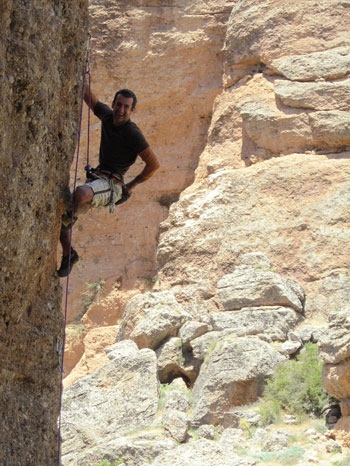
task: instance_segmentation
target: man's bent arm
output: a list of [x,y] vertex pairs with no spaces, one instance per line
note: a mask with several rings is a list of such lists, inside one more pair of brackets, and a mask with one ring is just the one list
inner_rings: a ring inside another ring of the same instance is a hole
[[150,147],[149,147],[142,151],[139,155],[146,164],[142,172],[126,185],[129,192],[131,192],[134,187],[138,184],[142,183],[152,177],[155,172],[159,167],[160,165],[158,161],[156,156]]

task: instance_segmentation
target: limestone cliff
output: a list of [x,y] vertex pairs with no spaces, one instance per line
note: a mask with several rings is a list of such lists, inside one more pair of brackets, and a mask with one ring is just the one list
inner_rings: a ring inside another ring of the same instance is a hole
[[[84,341],[102,340],[101,335],[107,335],[105,347],[115,338],[117,321],[131,296],[152,286],[158,297],[170,290],[173,302],[180,303],[190,324],[162,329],[169,340],[169,347],[156,347],[158,361],[150,348],[138,351],[132,344],[130,360],[146,353],[150,360],[153,399],[150,412],[154,416],[157,399],[156,364],[163,363],[162,375],[166,381],[169,372],[167,358],[171,351],[182,365],[182,355],[176,353],[189,332],[193,339],[199,331],[210,337],[213,322],[217,329],[237,325],[236,306],[227,310],[219,291],[222,281],[227,281],[247,253],[264,252],[272,259],[276,272],[301,283],[306,292],[305,317],[318,321],[337,312],[348,298],[349,280],[348,262],[349,184],[349,42],[348,31],[350,4],[347,0],[300,1],[295,4],[285,0],[243,1],[118,1],[90,2],[93,55],[92,64],[93,86],[100,98],[108,102],[117,87],[133,87],[140,101],[135,120],[141,126],[160,159],[163,168],[153,181],[142,186],[114,218],[105,212],[93,213],[75,231],[77,248],[84,254],[73,272],[69,300],[69,318],[78,318],[83,312],[79,297],[86,283],[107,282],[107,291],[114,291],[94,307],[90,306],[82,321],[86,331],[93,328]],[[61,290],[56,275],[56,248],[63,197],[77,137],[77,117],[86,32],[86,0],[74,3],[6,1],[2,3],[0,61],[2,103],[0,117],[3,127],[1,139],[2,186],[1,331],[1,417],[3,421],[0,460],[5,465],[48,466],[57,462],[57,420],[60,386],[57,348],[62,336]],[[287,327],[296,324],[293,312],[275,309],[264,318],[278,324],[276,329],[268,328],[266,339],[287,339]],[[228,347],[235,354],[243,354],[239,342],[226,336],[213,354],[218,360]],[[267,329],[247,326],[249,345],[255,350],[261,346],[258,335]],[[91,148],[96,162],[99,125],[93,120]],[[224,417],[235,403],[234,397],[213,422],[233,423],[234,419]],[[211,405],[197,408],[198,421],[212,418]],[[107,369],[97,372],[104,386],[113,386]],[[208,350],[208,341],[194,348],[203,360]],[[348,374],[346,362],[341,358],[338,373]],[[117,346],[113,358],[123,364],[122,351]],[[251,393],[255,399],[261,388],[252,383]],[[348,390],[343,392],[343,406],[348,407]],[[331,378],[332,393],[339,393],[339,388]],[[199,368],[193,368],[188,377],[196,377]],[[273,353],[268,371],[278,359]],[[288,325],[274,316],[284,314]],[[202,377],[199,392],[207,390]],[[81,354],[71,358],[72,367]],[[93,372],[88,364],[82,373]],[[340,362],[326,358],[328,365]],[[104,331],[93,327],[111,326]],[[231,378],[223,388],[231,387]]]
[[[90,7],[94,41],[93,86],[103,100],[110,98],[116,87],[128,85],[140,96],[139,113],[135,115],[161,160],[162,170],[153,180],[139,187],[132,199],[112,217],[107,213],[91,213],[75,234],[76,244],[85,253],[73,272],[70,299],[71,319],[84,315],[74,329],[67,352],[70,368],[82,357],[67,379],[65,448],[67,464],[77,465],[96,462],[105,457],[143,466],[146,457],[153,464],[202,464],[201,450],[218,448],[198,441],[165,453],[163,435],[187,443],[188,426],[209,428],[216,426],[230,431],[240,425],[233,408],[255,401],[261,393],[263,382],[280,360],[299,351],[305,342],[318,341],[329,316],[346,347],[338,349],[323,336],[325,371],[330,391],[342,395],[342,413],[347,414],[348,339],[342,328],[349,311],[339,312],[348,299],[349,185],[349,44],[348,29],[350,3],[343,0],[313,2],[301,0],[294,4],[285,0],[210,2],[168,2],[92,2]],[[183,377],[192,392],[190,410],[174,402],[162,419],[164,431],[132,434],[134,414],[138,420],[139,401],[148,395],[138,381],[144,376],[151,388],[144,420],[151,427],[156,420],[154,376],[164,384]],[[79,292],[84,290],[83,283],[96,284],[106,280],[105,294],[89,301],[84,310],[79,302]],[[255,464],[221,452],[211,464]],[[115,390],[124,396],[123,408],[109,404]],[[98,359],[93,350],[113,343],[117,334],[117,343]],[[151,368],[143,375],[141,361],[147,356]],[[99,439],[95,437],[95,420],[101,420]],[[86,401],[92,409],[86,413]]]
[[[123,314],[126,292],[134,293],[149,288],[157,272],[156,253],[160,223],[167,217],[169,206],[193,180],[195,168],[206,141],[213,101],[221,89],[222,77],[222,49],[224,44],[227,20],[235,2],[226,0],[165,2],[160,0],[141,2],[137,0],[90,2],[91,30],[92,40],[91,63],[92,86],[99,98],[109,104],[116,90],[123,87],[128,87],[134,90],[138,98],[137,108],[132,118],[141,128],[160,161],[161,167],[150,181],[138,186],[129,201],[118,208],[114,215],[95,211],[81,217],[73,234],[76,248],[82,257],[71,275],[69,299],[69,321],[82,316],[84,309],[84,296],[87,286],[104,280],[106,293],[113,292],[114,298],[110,305],[105,302],[102,309],[96,309],[91,318],[93,325],[111,325]],[[100,129],[99,119],[92,117],[90,149],[91,165],[97,164]],[[143,164],[139,161],[127,174],[126,181],[142,170]],[[79,180],[84,180],[84,159],[79,165]],[[86,146],[83,139],[83,153]]]
[[1,252],[0,399],[1,432],[0,463],[7,466],[45,466],[57,464],[58,446],[57,420],[60,396],[60,372],[58,366],[57,344],[62,338],[61,288],[56,273],[56,249],[64,189],[68,181],[68,174],[76,143],[81,78],[84,67],[84,44],[86,40],[87,5],[85,0],[75,2],[46,0],[39,2],[6,0],[1,4],[0,81],[1,105],[0,109],[1,133]]
[[[349,44],[346,22],[349,12],[349,3],[341,1],[318,3],[300,2],[296,5],[272,0],[264,2],[203,2],[199,0],[188,4],[180,1],[165,5],[161,2],[120,2],[90,3],[93,43],[92,84],[102,99],[109,99],[117,86],[128,85],[139,93],[139,108],[134,117],[144,130],[160,160],[162,168],[153,180],[137,188],[132,199],[112,215],[96,212],[82,219],[74,238],[84,256],[72,274],[69,298],[70,320],[85,313],[82,295],[88,284],[106,282],[104,295],[90,305],[81,322],[86,330],[106,325],[106,344],[113,342],[111,329],[121,317],[130,296],[153,286],[157,278],[156,288],[182,287],[197,283],[199,278],[206,278],[208,287],[239,263],[242,253],[258,251],[266,252],[279,271],[302,284],[307,294],[306,309],[309,318],[325,317],[346,300],[349,280],[346,248],[348,216],[349,129],[349,80],[348,76]],[[84,353],[84,330],[78,339],[74,331],[72,353],[68,347],[69,370]],[[93,123],[92,146],[97,150],[99,127]]]

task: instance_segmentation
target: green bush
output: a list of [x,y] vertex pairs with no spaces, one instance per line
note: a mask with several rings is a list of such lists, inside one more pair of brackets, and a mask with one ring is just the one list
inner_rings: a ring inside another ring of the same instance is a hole
[[259,407],[259,411],[263,425],[276,424],[280,422],[282,418],[282,411],[280,403],[276,400],[264,400]]
[[[292,360],[288,360],[277,367],[275,373],[271,379],[267,381],[263,397],[264,402],[277,403],[281,408],[294,415],[299,415],[303,413],[307,413],[319,416],[322,410],[329,400],[329,397],[323,388],[322,383],[322,364],[318,357],[318,349],[316,344],[311,343],[307,343],[298,357]],[[266,413],[264,417],[268,417]]]

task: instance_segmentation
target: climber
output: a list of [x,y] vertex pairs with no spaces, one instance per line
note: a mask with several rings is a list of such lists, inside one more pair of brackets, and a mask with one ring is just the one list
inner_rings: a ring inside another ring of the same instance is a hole
[[[77,219],[77,215],[85,213],[90,207],[109,207],[110,212],[114,213],[114,206],[127,200],[136,186],[150,178],[160,166],[157,158],[139,128],[129,118],[135,109],[137,101],[136,95],[130,89],[122,89],[116,92],[111,107],[99,101],[98,97],[87,87],[84,96],[84,101],[101,121],[101,136],[99,156],[99,164],[96,168],[86,167],[87,173],[87,180],[84,184],[76,188],[70,199],[70,207],[62,217],[62,223],[60,237],[60,242],[62,246],[62,262],[57,274],[61,277],[65,277],[70,273],[73,266],[80,259],[77,253],[71,246],[71,234],[70,230]],[[145,163],[143,170],[133,179],[125,184],[123,176],[135,162],[138,155]]]

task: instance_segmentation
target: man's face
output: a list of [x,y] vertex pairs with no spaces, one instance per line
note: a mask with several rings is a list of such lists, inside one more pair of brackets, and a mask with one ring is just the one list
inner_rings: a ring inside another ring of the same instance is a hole
[[113,123],[115,126],[119,126],[125,123],[129,120],[131,115],[132,109],[133,97],[125,97],[119,93],[114,103],[112,108],[113,112]]

